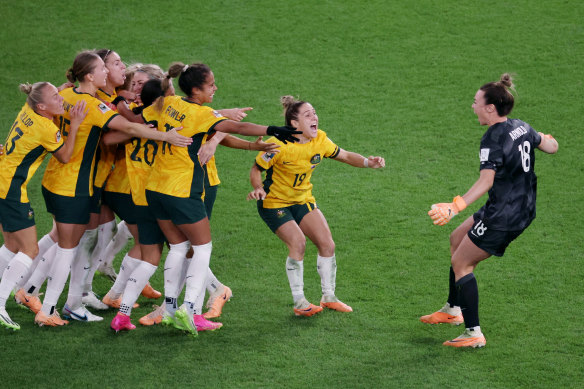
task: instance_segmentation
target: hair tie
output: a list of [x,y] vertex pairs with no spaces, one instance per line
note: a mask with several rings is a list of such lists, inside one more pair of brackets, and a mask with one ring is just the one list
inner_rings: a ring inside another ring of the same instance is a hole
[[183,73],[187,71],[189,67],[189,65],[185,65],[182,70]]

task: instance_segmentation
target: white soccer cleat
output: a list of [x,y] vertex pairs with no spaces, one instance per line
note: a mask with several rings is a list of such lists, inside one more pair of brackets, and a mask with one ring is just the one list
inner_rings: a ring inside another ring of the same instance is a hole
[[85,305],[97,310],[105,310],[109,309],[109,306],[105,304],[97,297],[93,291],[90,291],[87,295],[82,297],[82,303]]
[[66,303],[62,311],[63,315],[66,319],[87,322],[91,322],[102,321],[104,318],[93,314],[84,307],[86,306],[82,306],[76,309],[70,309]]
[[5,308],[0,308],[0,326],[2,326],[15,331],[20,329],[20,325],[13,321],[8,314]]

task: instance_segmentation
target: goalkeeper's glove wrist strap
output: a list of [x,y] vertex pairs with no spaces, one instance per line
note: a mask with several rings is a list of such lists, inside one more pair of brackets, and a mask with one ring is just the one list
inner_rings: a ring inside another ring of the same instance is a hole
[[458,211],[459,212],[463,211],[467,206],[467,205],[464,199],[460,196],[456,196],[453,200],[453,203],[456,207]]

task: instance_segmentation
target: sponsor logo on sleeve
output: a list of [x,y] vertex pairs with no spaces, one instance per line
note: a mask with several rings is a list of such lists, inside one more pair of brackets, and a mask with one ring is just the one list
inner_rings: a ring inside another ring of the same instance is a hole
[[480,150],[480,162],[484,162],[488,161],[490,149],[489,148],[485,148]]
[[263,160],[267,162],[269,162],[275,155],[275,153],[264,153],[262,157]]
[[56,133],[56,142],[59,143],[61,142],[61,133],[62,132],[58,131]]
[[105,114],[107,112],[111,110],[105,103],[100,103],[98,106],[98,108],[101,112]]
[[220,118],[224,116],[218,112],[219,111],[214,110],[212,111],[214,116],[218,118]]

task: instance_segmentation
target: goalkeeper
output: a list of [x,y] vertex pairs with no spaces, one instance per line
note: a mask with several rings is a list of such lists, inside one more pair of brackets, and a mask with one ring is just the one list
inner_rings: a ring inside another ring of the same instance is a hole
[[421,322],[433,324],[441,323],[460,324],[464,321],[466,330],[460,337],[442,343],[447,346],[460,347],[484,347],[486,341],[479,324],[478,305],[478,287],[473,271],[478,263],[492,255],[502,256],[507,246],[527,228],[536,216],[536,193],[537,179],[533,170],[535,159],[535,147],[549,154],[557,153],[558,143],[552,136],[537,132],[528,124],[520,120],[507,118],[514,105],[514,98],[508,89],[513,89],[511,77],[507,74],[502,74],[500,81],[487,83],[476,92],[472,106],[480,125],[489,126],[480,143],[480,177],[464,196],[456,196],[452,203],[433,204],[428,213],[436,225],[445,225],[456,215],[487,192],[488,198],[486,204],[454,230],[450,237],[451,262],[448,301],[440,311],[420,317]]

